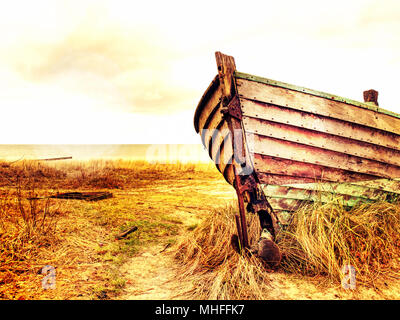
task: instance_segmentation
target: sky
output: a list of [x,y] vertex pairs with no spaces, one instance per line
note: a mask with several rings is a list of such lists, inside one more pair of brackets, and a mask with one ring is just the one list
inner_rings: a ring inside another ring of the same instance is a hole
[[361,101],[363,90],[378,89],[380,107],[400,113],[397,76],[400,72],[400,2],[396,0],[296,1],[151,1],[54,0],[16,1],[3,2],[0,12],[0,102],[1,107],[0,144],[200,144],[200,139],[193,128],[193,117],[198,101],[217,72],[214,53],[220,51],[235,57],[237,70]]

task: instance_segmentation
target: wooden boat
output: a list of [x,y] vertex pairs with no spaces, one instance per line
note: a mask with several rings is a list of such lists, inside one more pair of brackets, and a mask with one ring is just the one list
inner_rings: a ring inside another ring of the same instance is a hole
[[377,101],[378,91],[370,90],[364,92],[364,102],[359,102],[334,95],[244,73],[237,72],[233,57],[216,52],[218,72],[199,102],[194,117],[194,126],[210,156],[227,181],[234,186],[237,192],[241,215],[237,219],[239,236],[244,246],[248,246],[244,206],[247,201],[249,210],[259,214],[262,227],[269,230],[273,238],[281,224],[285,224],[293,211],[306,202],[315,201],[330,201],[333,197],[341,200],[344,206],[352,207],[361,201],[374,201],[380,199],[393,199],[400,196],[400,129],[400,115],[380,108]]

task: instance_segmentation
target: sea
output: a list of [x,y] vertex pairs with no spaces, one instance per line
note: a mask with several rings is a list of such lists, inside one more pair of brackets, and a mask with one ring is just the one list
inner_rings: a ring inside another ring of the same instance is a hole
[[30,160],[34,160],[65,157],[72,157],[72,160],[97,160],[101,159],[108,160],[142,160],[152,162],[164,162],[168,163],[179,162],[210,162],[207,152],[201,144],[52,144],[0,144],[0,160],[13,161],[21,159]]

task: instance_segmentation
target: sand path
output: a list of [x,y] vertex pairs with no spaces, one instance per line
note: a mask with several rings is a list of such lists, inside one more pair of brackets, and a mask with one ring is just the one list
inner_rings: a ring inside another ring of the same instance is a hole
[[[164,300],[185,299],[185,294],[194,287],[191,279],[177,281],[180,271],[168,247],[158,244],[146,248],[122,266],[121,270],[127,280],[124,292],[117,298],[124,300]],[[328,285],[319,279],[306,278],[279,272],[266,274],[271,286],[271,290],[268,295],[272,299],[387,299],[400,299],[400,281],[391,281],[390,286],[386,285],[382,288],[368,288],[357,286],[356,290],[346,290],[339,286]],[[234,189],[224,181],[210,181],[203,184],[195,183],[183,184],[179,181],[176,185],[160,186],[154,187],[154,201],[160,201],[164,194],[170,196],[175,194],[175,199],[179,195],[187,195],[194,194],[194,197],[183,197],[177,206],[173,198],[163,200],[163,208],[183,219],[185,225],[189,225],[194,222],[199,222],[210,209],[219,205],[223,205],[236,200]]]

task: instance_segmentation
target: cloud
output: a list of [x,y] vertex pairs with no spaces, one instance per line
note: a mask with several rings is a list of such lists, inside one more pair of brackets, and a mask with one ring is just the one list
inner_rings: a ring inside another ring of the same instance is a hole
[[154,29],[147,27],[145,32],[138,26],[125,28],[109,18],[105,10],[95,9],[90,9],[80,22],[73,26],[68,32],[60,27],[59,37],[40,38],[21,36],[17,43],[10,46],[1,55],[8,64],[21,76],[23,80],[32,83],[45,83],[58,86],[75,93],[84,94],[99,100],[113,101],[109,107],[129,112],[165,113],[183,110],[188,107],[188,103],[193,104],[193,98],[198,92],[183,85],[184,79],[170,77],[175,71],[170,67],[176,56],[160,34]]
[[393,0],[383,2],[375,0],[339,0],[334,2],[306,1],[204,1],[192,3],[180,1],[127,1],[83,0],[55,1],[51,0],[17,1],[10,2],[0,10],[0,74],[2,117],[10,120],[0,128],[0,135],[3,141],[61,143],[98,142],[105,143],[165,143],[194,143],[200,141],[194,134],[192,119],[195,108],[204,91],[217,72],[214,57],[215,50],[235,56],[238,70],[360,100],[363,90],[373,88],[380,91],[380,106],[400,112],[397,100],[397,84],[393,79],[400,67],[399,32],[399,4]]
[[368,5],[364,6],[361,12],[359,20],[360,25],[369,25],[378,23],[379,24],[383,23],[384,24],[390,24],[394,23],[398,24],[400,21],[400,3],[396,0],[390,0],[380,1],[374,0],[376,1],[369,1]]

